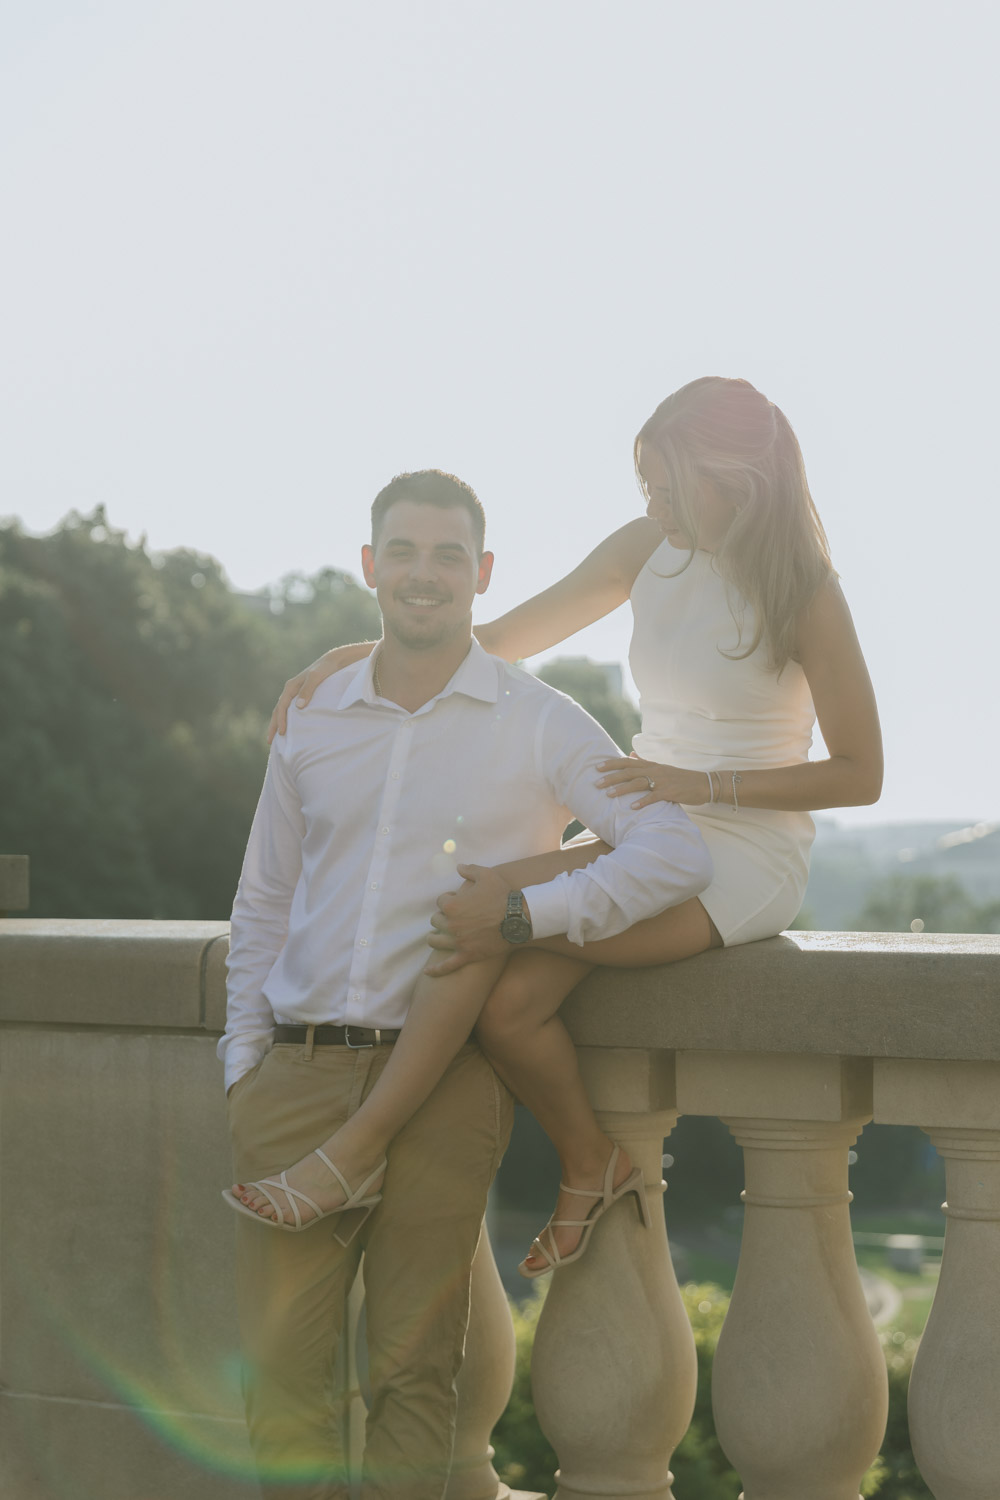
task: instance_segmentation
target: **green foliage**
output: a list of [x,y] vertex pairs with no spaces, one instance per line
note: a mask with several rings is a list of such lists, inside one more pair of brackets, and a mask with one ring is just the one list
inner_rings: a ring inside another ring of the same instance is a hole
[[614,689],[605,668],[584,658],[561,658],[546,664],[538,671],[539,678],[574,699],[602,726],[626,755],[630,752],[632,739],[640,728],[640,717],[637,709]]
[[881,931],[910,931],[918,920],[924,925],[919,930],[936,933],[1000,933],[1000,901],[978,905],[956,876],[914,875],[895,874],[882,881],[871,890],[864,907],[851,926],[858,930]]
[[272,704],[285,678],[332,644],[378,632],[378,611],[367,591],[330,569],[312,579],[290,576],[268,597],[235,594],[214,559],[184,549],[155,557],[110,527],[101,507],[87,517],[72,513],[50,537],[30,537],[13,524],[0,528],[0,696],[7,713],[0,749],[0,850],[30,854],[32,915],[221,919],[228,915],[266,758],[264,732]]
[[[729,1300],[719,1286],[687,1284],[681,1291],[693,1331],[697,1356],[697,1393],[693,1421],[671,1460],[676,1494],[687,1500],[737,1500],[741,1484],[716,1440],[711,1408],[711,1366]],[[529,1302],[512,1306],[517,1346],[515,1384],[509,1405],[493,1435],[498,1473],[511,1487],[554,1493],[557,1461],[535,1418],[530,1391],[530,1351],[546,1291],[536,1282]],[[889,1384],[889,1419],[881,1453],[863,1478],[861,1492],[865,1500],[933,1500],[916,1468],[909,1445],[905,1398],[917,1341],[899,1330],[887,1329],[880,1336],[886,1358]]]
[[737,1500],[741,1487],[738,1477],[729,1463],[716,1438],[711,1405],[711,1370],[716,1347],[729,1302],[728,1296],[717,1286],[688,1283],[681,1290],[694,1335],[697,1359],[697,1389],[694,1416],[670,1463],[675,1476],[677,1493],[687,1500]]
[[516,1340],[516,1360],[514,1385],[508,1405],[491,1437],[495,1452],[494,1464],[499,1475],[511,1488],[553,1494],[557,1461],[551,1446],[541,1431],[534,1412],[530,1382],[530,1360],[535,1333],[547,1289],[547,1279],[533,1283],[528,1299],[524,1303],[511,1302],[511,1310]]

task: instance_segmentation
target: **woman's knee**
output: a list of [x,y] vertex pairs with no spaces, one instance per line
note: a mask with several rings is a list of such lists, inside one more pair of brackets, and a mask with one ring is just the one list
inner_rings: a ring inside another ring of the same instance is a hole
[[540,1002],[545,992],[537,979],[516,965],[511,965],[504,973],[488,997],[477,1025],[477,1033],[481,1044],[487,1052],[503,1050],[512,1039],[520,1036],[536,1022]]

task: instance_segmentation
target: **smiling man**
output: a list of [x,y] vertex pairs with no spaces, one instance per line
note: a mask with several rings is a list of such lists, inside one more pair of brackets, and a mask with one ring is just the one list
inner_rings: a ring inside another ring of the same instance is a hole
[[[346,1292],[364,1250],[371,1387],[363,1492],[367,1500],[439,1500],[447,1481],[454,1430],[455,1381],[464,1349],[471,1268],[489,1187],[510,1133],[511,1099],[468,1034],[512,943],[531,935],[608,936],[704,887],[711,868],[700,837],[682,811],[663,801],[637,811],[597,789],[595,766],[616,748],[584,710],[526,673],[486,654],[472,638],[471,604],[489,585],[493,559],[484,549],[483,510],[469,486],[438,470],[398,476],[376,497],[362,569],[383,610],[383,640],[371,657],[326,679],[307,713],[292,710],[286,735],[275,739],[233,912],[227,1030],[221,1042],[238,1181],[227,1198],[238,1211],[237,1273],[248,1424],[265,1495],[325,1500],[348,1493],[328,1391]],[[572,814],[580,816],[613,847],[590,865],[519,893],[500,888],[482,921],[499,955],[437,978],[423,974],[437,898],[458,884],[457,865],[509,861],[555,848]]]

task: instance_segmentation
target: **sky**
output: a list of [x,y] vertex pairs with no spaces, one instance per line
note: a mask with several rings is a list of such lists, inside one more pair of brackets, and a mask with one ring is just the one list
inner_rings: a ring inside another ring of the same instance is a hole
[[[215,556],[241,590],[333,565],[358,575],[370,499],[394,472],[433,465],[461,474],[484,499],[497,566],[479,617],[488,619],[551,582],[642,507],[631,466],[634,432],[669,391],[702,374],[744,375],[782,407],[794,427],[879,696],[886,741],[886,790],[878,807],[837,812],[838,821],[1000,819],[995,606],[1000,545],[995,454],[998,236],[995,179],[997,8],[989,3],[611,0],[364,0],[200,0],[136,6],[135,0],[0,0],[0,512],[38,533],[103,503],[111,523],[158,550],[184,546]],[[623,609],[554,652],[624,661],[631,623]]]

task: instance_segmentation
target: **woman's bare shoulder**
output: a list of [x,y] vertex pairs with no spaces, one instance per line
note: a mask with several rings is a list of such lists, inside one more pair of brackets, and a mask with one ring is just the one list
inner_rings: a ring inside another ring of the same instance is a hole
[[607,566],[614,571],[629,592],[643,566],[663,541],[663,533],[659,525],[647,517],[639,517],[627,523],[605,539],[596,550],[603,553]]

